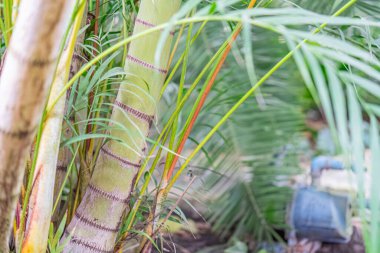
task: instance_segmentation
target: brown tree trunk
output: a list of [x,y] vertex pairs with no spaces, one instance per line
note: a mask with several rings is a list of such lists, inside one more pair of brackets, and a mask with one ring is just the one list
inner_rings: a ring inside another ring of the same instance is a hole
[[[22,1],[10,43],[0,79],[0,180],[0,252],[8,252],[8,241],[12,222],[24,172],[26,158],[40,119],[47,95],[48,89],[51,83],[61,41],[67,24],[64,22],[67,9],[67,0],[34,0],[32,1]],[[37,168],[42,170],[45,168]]]

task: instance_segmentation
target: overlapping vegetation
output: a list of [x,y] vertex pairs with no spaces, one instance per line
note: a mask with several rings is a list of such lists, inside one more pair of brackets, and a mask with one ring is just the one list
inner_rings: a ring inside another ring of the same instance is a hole
[[[213,1],[147,0],[135,1],[123,0],[29,1],[3,0],[2,5],[1,30],[3,63],[0,84],[0,251],[24,252],[146,252],[163,249],[159,239],[168,219],[184,224],[188,222],[179,205],[180,201],[207,216],[220,237],[259,242],[283,242],[277,230],[287,230],[286,207],[292,199],[292,176],[301,173],[300,157],[309,157],[313,149],[305,145],[306,113],[311,110],[319,111],[330,130],[335,155],[341,155],[347,167],[353,167],[356,173],[358,191],[355,210],[360,218],[367,252],[380,252],[379,234],[380,202],[376,181],[372,180],[369,197],[365,195],[364,178],[366,172],[375,180],[380,174],[379,120],[380,116],[379,6],[375,0],[299,1],[266,0],[258,1],[224,0]],[[364,150],[372,152],[371,166],[364,168]],[[210,207],[205,211],[196,204],[199,200]],[[363,129],[369,123],[369,138],[364,138]]]

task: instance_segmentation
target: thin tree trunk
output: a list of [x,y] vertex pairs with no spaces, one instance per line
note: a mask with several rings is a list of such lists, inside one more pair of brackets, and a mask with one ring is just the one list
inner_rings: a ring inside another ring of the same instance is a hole
[[[71,150],[66,146],[59,148],[58,159],[56,169],[56,176],[54,190],[54,202],[57,200],[59,193],[65,178],[67,172],[68,166],[72,158]],[[72,58],[70,69],[69,78],[70,79],[79,71],[85,61],[82,45],[84,41],[85,35],[85,31],[78,35]],[[63,120],[62,127],[62,135],[67,139],[71,138],[74,135],[69,125]],[[62,213],[64,213],[67,208],[62,208],[58,205],[57,209],[53,215],[53,223],[61,220]],[[70,108],[68,108],[70,95],[72,91],[70,88],[66,94],[66,98],[64,110],[63,115],[67,115]],[[81,28],[83,28],[89,23],[87,19],[88,5],[87,3],[83,14]],[[68,120],[72,123],[74,123],[74,117],[70,117]]]
[[0,81],[0,162],[0,252],[8,252],[8,241],[16,205],[20,190],[25,167],[25,163],[28,152],[45,104],[47,93],[52,77],[60,43],[67,25],[66,18],[68,7],[65,0],[24,0],[20,5],[20,9],[7,53]]
[[[67,236],[71,235],[71,239],[66,246],[64,252],[113,252],[116,237],[119,230],[122,216],[127,208],[135,177],[140,167],[146,145],[145,140],[155,115],[157,102],[167,71],[167,64],[170,51],[171,35],[166,41],[160,56],[159,62],[155,61],[155,54],[161,32],[157,32],[131,42],[125,68],[128,75],[126,82],[122,83],[116,100],[111,119],[124,125],[125,129],[121,130],[114,127],[110,130],[111,134],[122,139],[129,148],[115,141],[109,141],[102,148],[90,182],[82,201],[77,209],[74,217],[66,230],[62,243],[66,240]],[[180,6],[180,0],[142,0],[135,24],[134,35],[154,26],[168,21]]]
[[[25,234],[25,238],[23,243],[22,252],[46,252],[49,228],[52,213],[55,178],[58,155],[62,126],[62,122],[65,104],[65,96],[62,96],[54,107],[44,123],[44,127],[41,138],[34,176],[34,183],[30,198],[27,224]],[[60,59],[57,71],[51,90],[48,105],[54,102],[68,80],[69,72],[77,35],[81,25],[81,21],[84,13],[85,5],[81,5],[78,12],[68,41]],[[71,10],[74,10],[75,4],[75,0],[69,0],[71,3]],[[67,15],[65,19],[70,20],[71,15]]]

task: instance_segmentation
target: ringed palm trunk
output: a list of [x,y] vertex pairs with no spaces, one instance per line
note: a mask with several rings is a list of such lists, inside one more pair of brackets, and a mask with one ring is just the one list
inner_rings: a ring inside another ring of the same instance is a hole
[[[49,228],[52,213],[55,178],[58,155],[64,110],[65,106],[65,96],[62,96],[46,119],[43,130],[38,154],[34,176],[34,183],[30,198],[29,205],[28,217],[25,235],[25,239],[23,243],[22,252],[46,252]],[[48,105],[54,102],[68,80],[70,69],[71,61],[73,54],[75,43],[80,26],[85,6],[81,5],[77,15],[70,36],[59,62],[57,72],[49,95]],[[71,10],[74,10],[75,0],[70,0],[71,4]],[[71,15],[66,15],[68,21]]]
[[[65,244],[66,238],[70,238],[63,252],[113,252],[116,237],[119,230],[122,216],[127,208],[135,177],[140,167],[146,145],[145,138],[148,134],[156,112],[156,105],[162,85],[166,76],[168,59],[170,51],[171,35],[166,41],[160,56],[159,62],[155,61],[155,55],[161,32],[157,32],[133,41],[130,45],[128,54],[126,59],[125,68],[128,76],[126,82],[121,84],[115,103],[111,119],[122,124],[126,128],[122,130],[113,127],[110,131],[111,135],[116,136],[121,139],[129,148],[116,141],[108,141],[102,148],[91,179],[83,198],[71,222],[65,231],[65,235],[61,242]],[[134,35],[149,28],[168,21],[180,6],[180,0],[141,0],[140,9],[135,22]]]
[[0,252],[8,252],[8,241],[16,205],[20,190],[25,167],[26,158],[42,113],[55,65],[60,43],[67,25],[66,18],[68,7],[67,0],[34,0],[21,2],[19,12],[10,43],[0,79],[0,179]]

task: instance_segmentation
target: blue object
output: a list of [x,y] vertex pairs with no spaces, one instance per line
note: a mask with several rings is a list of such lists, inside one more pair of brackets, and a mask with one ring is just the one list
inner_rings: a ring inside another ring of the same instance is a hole
[[289,222],[296,234],[296,238],[306,238],[323,242],[342,243],[348,242],[352,233],[352,228],[349,220],[351,216],[350,209],[350,200],[348,196],[335,195],[327,192],[319,191],[311,187],[298,189],[295,194],[290,212]]
[[320,175],[322,171],[327,169],[338,170],[343,170],[344,166],[342,162],[334,159],[334,158],[326,156],[318,156],[312,160],[311,167],[311,174],[314,175]]

